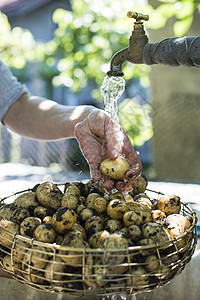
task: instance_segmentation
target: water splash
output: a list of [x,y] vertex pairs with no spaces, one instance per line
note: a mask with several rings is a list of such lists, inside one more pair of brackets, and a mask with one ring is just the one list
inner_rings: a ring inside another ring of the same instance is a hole
[[125,81],[123,77],[109,76],[105,76],[105,77],[102,84],[100,89],[104,102],[104,109],[111,114],[111,118],[115,121],[119,122],[118,115],[118,110],[117,101],[121,96],[123,93],[125,89]]

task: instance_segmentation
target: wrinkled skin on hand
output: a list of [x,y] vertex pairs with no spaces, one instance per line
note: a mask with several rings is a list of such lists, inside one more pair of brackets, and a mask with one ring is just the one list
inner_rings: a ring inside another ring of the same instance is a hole
[[87,118],[80,122],[76,124],[75,129],[75,135],[79,143],[80,148],[83,154],[88,162],[90,169],[91,176],[93,180],[98,181],[103,177],[99,170],[99,166],[102,161],[107,158],[114,159],[120,156],[126,158],[130,165],[130,168],[125,175],[124,181],[119,181],[115,183],[111,180],[104,180],[104,187],[109,190],[113,188],[123,191],[130,189],[132,183],[140,174],[142,169],[142,165],[139,158],[136,153],[129,139],[124,131],[120,125],[111,119],[109,114],[105,111],[96,109],[92,111],[88,114]]

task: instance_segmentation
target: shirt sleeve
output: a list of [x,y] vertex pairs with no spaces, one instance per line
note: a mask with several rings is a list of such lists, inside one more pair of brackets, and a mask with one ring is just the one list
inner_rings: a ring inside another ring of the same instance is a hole
[[9,68],[0,61],[0,120],[1,122],[4,116],[7,112],[9,108],[23,93],[27,92],[27,90],[25,86],[18,81],[16,77],[12,74]]

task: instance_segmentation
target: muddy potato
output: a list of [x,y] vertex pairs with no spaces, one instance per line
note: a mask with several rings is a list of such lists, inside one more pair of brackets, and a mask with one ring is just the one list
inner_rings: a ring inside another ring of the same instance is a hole
[[21,223],[25,218],[30,217],[30,214],[28,209],[23,207],[20,207],[13,210],[11,219],[12,221],[17,223],[20,224],[21,224]]
[[117,220],[123,219],[123,216],[124,214],[127,210],[126,202],[123,200],[118,199],[114,199],[110,201],[107,207],[107,213],[110,218],[115,219],[119,219]]
[[57,234],[55,239],[55,243],[59,245],[61,245],[61,243],[62,243],[64,239],[64,235],[61,235]]
[[22,267],[23,270],[26,271],[30,268],[32,267],[38,269],[44,269],[47,264],[49,260],[50,256],[48,253],[46,248],[41,246],[33,245],[26,253],[23,258]]
[[80,212],[80,216],[81,220],[85,222],[88,218],[93,216],[93,210],[89,208],[84,207]]
[[164,195],[158,200],[157,204],[157,208],[166,214],[167,216],[171,214],[178,214],[180,212],[181,208],[181,204],[180,197],[174,194],[166,194],[168,195]]
[[139,226],[134,224],[132,226],[131,224],[128,228],[128,232],[130,237],[133,242],[137,242],[141,239],[142,233]]
[[78,186],[74,184],[72,184],[68,186],[65,192],[65,194],[73,194],[79,198],[81,196],[81,192]]
[[105,226],[105,230],[109,231],[107,232],[113,233],[117,231],[120,231],[121,228],[122,230],[123,224],[120,220],[113,219],[109,219],[106,224]]
[[97,193],[92,193],[88,195],[85,201],[85,206],[88,208],[93,209],[94,207],[94,203],[95,199],[100,198],[98,197],[102,197]]
[[76,222],[77,216],[75,212],[71,209],[67,207],[62,207],[61,209],[60,207],[52,217],[51,224],[56,232],[60,234],[64,234],[68,228],[69,229],[72,228]]
[[99,231],[95,233],[90,237],[89,236],[88,243],[91,248],[100,248],[101,246],[102,241],[111,234],[108,231],[104,230],[100,231]]
[[140,198],[145,198],[149,199],[149,196],[145,193],[138,193],[140,194],[136,194],[133,199],[135,200],[133,201],[135,201]]
[[155,246],[156,244],[154,241],[154,240],[148,238],[144,238],[140,240],[139,243],[142,246],[151,246],[149,247],[151,248],[147,247],[147,249],[140,251],[140,254],[143,256],[148,256],[152,254],[156,251],[154,247],[153,250],[151,247]]
[[186,235],[188,236],[181,238],[179,240],[179,236],[186,232],[191,227],[191,223],[190,222],[186,217],[179,214],[172,214],[167,217],[163,225],[168,233],[172,239],[175,238],[177,238],[178,240],[176,242],[176,246],[178,249],[183,251],[186,250],[185,247],[190,245],[189,240],[191,236],[191,234]]
[[[138,290],[143,289],[148,285],[149,281],[149,277],[147,271],[141,266],[137,266],[132,269],[131,273],[129,272],[130,275],[128,276],[127,281],[127,286],[128,286],[134,289],[134,290]],[[131,278],[130,276],[131,274]]]
[[34,192],[27,192],[21,195],[12,203],[12,207],[13,209],[21,207],[27,208],[29,210],[30,214],[32,214],[34,210],[39,204],[37,200],[36,193]]
[[152,213],[148,206],[141,203],[133,202],[129,203],[127,203],[127,204],[129,211],[125,213],[123,217],[123,221],[126,226],[129,226],[134,224],[136,225],[140,225],[145,223],[150,222],[153,220]]
[[55,239],[56,235],[56,233],[51,224],[47,224],[43,223],[36,227],[33,233],[33,238],[39,241],[47,243],[53,243]]
[[150,239],[151,239],[156,243],[162,243],[168,241],[169,241],[170,238],[169,235],[162,225],[152,222],[151,222],[144,224],[142,227],[142,232],[145,238]]
[[10,206],[2,206],[0,210],[0,220],[3,219],[7,219],[5,220],[11,221],[12,213],[13,212]]
[[123,194],[122,192],[116,192],[114,193],[107,193],[107,196],[108,200],[118,199],[123,200],[125,200],[125,196],[127,195],[128,197],[128,194]]
[[156,209],[157,210],[152,210],[152,213],[154,222],[158,222],[162,224],[163,223],[165,218],[166,218],[166,214],[160,210]]
[[13,234],[18,234],[20,233],[19,228],[20,228],[18,224],[7,220],[4,219],[0,220],[0,242],[5,246],[12,247],[13,242],[14,238]]
[[34,217],[40,218],[42,220],[46,217],[52,216],[54,213],[55,212],[51,207],[37,206],[34,210]]
[[42,284],[44,283],[44,273],[42,272],[37,271],[33,270],[32,269],[30,274],[23,273],[22,276],[27,280],[30,282],[41,285]]
[[[79,264],[82,264],[83,260],[83,250],[79,251],[77,250],[76,252],[74,249],[71,251],[66,251],[60,250],[59,253],[61,255],[61,259],[67,264],[74,267],[78,267]],[[74,233],[74,234],[69,236],[65,236],[65,237],[61,245],[61,246],[65,246],[75,248],[79,248],[83,249],[89,247],[88,243],[85,241],[81,239]]]
[[158,269],[161,263],[161,262],[156,255],[150,255],[146,258],[145,263],[145,269],[146,271],[151,273],[152,272],[153,272]]
[[31,244],[31,241],[28,241],[28,237],[26,240],[17,239],[14,247],[13,252],[14,257],[15,257],[19,260],[23,260],[23,258],[28,248],[30,248]]
[[[126,235],[121,232],[116,232],[112,234],[111,234],[102,241],[101,246],[102,249],[106,249],[106,254],[102,259],[102,264],[108,265],[107,266],[107,273],[114,274],[121,274],[125,272],[127,270],[128,266],[124,265],[118,266],[119,264],[123,264],[126,260],[126,250],[128,249],[129,245],[128,238],[127,240]],[[108,250],[112,250],[115,249],[119,249],[119,253],[118,251],[113,252]]]
[[129,170],[130,166],[127,160],[121,157],[119,157],[114,160],[112,160],[109,158],[108,158],[101,162],[100,167],[100,171],[103,175],[106,178],[110,179],[123,180],[126,173]]
[[13,271],[19,272],[22,268],[21,262],[17,259],[15,258],[14,257],[12,262],[11,257],[11,255],[7,255],[3,257],[2,264],[5,269],[10,272],[15,272]]
[[28,217],[24,219],[20,225],[20,234],[26,236],[33,237],[33,233],[36,227],[42,223],[41,219],[34,217]]
[[128,234],[128,227],[122,227],[119,231],[125,233],[123,234]]
[[93,203],[94,208],[96,211],[97,212],[101,214],[102,213],[106,211],[107,205],[107,201],[106,199],[102,197],[99,197],[94,200],[94,205]]
[[102,231],[103,229],[103,222],[101,218],[102,217],[97,216],[93,216],[91,217],[90,217],[86,220],[85,225],[85,229],[88,235],[89,236],[90,236],[99,231]]
[[76,209],[76,208],[78,205],[79,197],[75,194],[71,193],[67,192],[69,193],[65,193],[61,201],[61,206],[63,207],[67,207],[71,209]]
[[131,194],[134,195],[141,193],[144,193],[146,189],[147,185],[148,184],[147,179],[145,175],[141,174],[132,184],[132,189]]
[[61,202],[63,195],[63,194],[59,189],[56,184],[54,184],[51,182],[44,182],[37,187],[36,192],[37,198],[39,203],[44,206],[46,207],[50,206],[52,209],[57,210],[60,206],[61,208]]
[[49,280],[61,280],[63,279],[66,268],[66,265],[60,257],[56,256],[56,258],[49,261],[45,268],[44,273],[46,279]]
[[151,200],[145,197],[140,197],[139,199],[138,197],[136,201],[135,199],[136,202],[141,203],[148,206],[151,210],[152,208],[152,204]]
[[86,241],[87,239],[87,235],[85,229],[79,224],[75,223],[75,225],[70,229],[69,229],[66,231],[64,237],[63,235],[63,240],[68,238],[69,239],[70,239],[70,235],[73,239],[74,235],[79,238]]

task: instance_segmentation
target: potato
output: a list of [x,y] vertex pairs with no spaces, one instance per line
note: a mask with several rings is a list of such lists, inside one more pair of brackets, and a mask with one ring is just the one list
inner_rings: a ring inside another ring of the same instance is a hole
[[[122,264],[126,261],[126,250],[128,249],[129,245],[128,240],[122,232],[116,232],[112,234],[111,234],[102,241],[101,246],[102,249],[106,249],[106,255],[102,257],[102,263],[103,265],[107,265],[106,270],[107,270],[107,274],[121,274],[125,272],[128,268],[128,266],[126,265],[119,265]],[[114,251],[116,252],[108,251],[113,249],[119,249],[120,251]],[[121,250],[125,249],[122,252]]]
[[87,209],[86,207],[82,209],[80,213],[80,217],[82,221],[86,221],[88,218],[93,216],[93,213],[92,209],[88,208]]
[[152,204],[151,200],[145,197],[139,197],[141,198],[137,198],[135,201],[139,203],[141,203],[148,206],[151,210],[152,206]]
[[60,257],[56,256],[56,258],[49,261],[45,268],[45,270],[44,274],[46,279],[49,280],[61,280],[63,279],[66,268],[66,265]]
[[123,200],[117,199],[115,199],[110,201],[107,207],[107,214],[108,214],[110,218],[115,219],[119,219],[117,220],[123,219],[123,216],[124,214],[128,209],[126,205],[126,202]]
[[103,231],[99,231],[95,233],[90,237],[89,236],[88,242],[90,247],[95,248],[100,248],[101,246],[102,241],[111,234],[108,231],[104,230]]
[[50,206],[52,209],[57,210],[60,206],[61,208],[61,202],[63,195],[63,194],[59,189],[56,184],[54,184],[51,182],[44,182],[37,187],[36,192],[37,198],[39,203],[44,206],[46,207]]
[[145,223],[150,222],[153,220],[152,213],[148,206],[141,203],[134,202],[131,202],[127,203],[127,208],[128,206],[129,211],[125,213],[123,217],[123,221],[126,226],[129,226],[134,224],[136,225],[140,225]]
[[122,229],[123,225],[121,221],[119,220],[113,219],[109,219],[111,220],[108,220],[106,224],[105,229],[106,230],[111,233],[113,233],[117,231],[121,231],[119,230]]
[[101,218],[102,217],[97,216],[94,216],[90,217],[86,220],[85,225],[85,229],[88,235],[89,236],[90,236],[96,232],[103,230],[103,222]]
[[17,223],[20,224],[25,218],[30,217],[30,214],[28,209],[23,207],[20,207],[13,210],[11,219],[12,221]]
[[152,210],[152,213],[154,222],[158,222],[160,223],[164,222],[165,217],[166,219],[166,214],[160,210],[156,209],[158,210]]
[[32,248],[29,249],[24,256],[22,264],[22,269],[25,271],[32,267],[38,269],[44,269],[47,264],[49,260],[50,255],[47,253],[47,249],[43,247],[35,245],[33,245]]
[[34,217],[28,217],[24,219],[20,226],[20,234],[23,235],[31,237],[33,237],[33,233],[36,227],[41,224],[41,219]]
[[[75,251],[74,249],[71,251],[65,251],[61,250],[60,249],[59,254],[61,254],[61,259],[67,264],[71,266],[78,267],[79,264],[82,264],[83,260],[83,251]],[[65,237],[61,245],[61,246],[65,246],[75,248],[85,248],[89,247],[88,243],[77,236],[76,237],[76,233],[73,233],[75,234],[69,236],[65,236]]]
[[134,224],[132,226],[131,224],[128,228],[128,232],[130,237],[133,242],[138,242],[142,235],[142,233],[139,227],[140,226],[138,226]]
[[13,263],[11,260],[11,255],[7,255],[3,257],[2,264],[5,269],[10,272],[20,272],[20,271],[22,268],[21,262],[17,259],[13,257]]
[[40,218],[42,220],[46,217],[53,216],[54,212],[55,212],[52,208],[47,206],[48,207],[41,206],[37,206],[34,210],[34,217]]
[[[172,239],[175,238],[177,238],[184,233],[191,227],[191,223],[190,222],[186,217],[179,214],[171,214],[165,219],[164,226],[166,230]],[[175,244],[178,249],[179,250],[184,251],[186,250],[185,247],[190,245],[190,243],[188,243],[191,236],[191,234],[186,235],[188,236],[178,239],[175,243]]]
[[153,272],[159,268],[161,262],[156,255],[150,255],[146,258],[145,263],[145,270],[148,272]]
[[21,195],[12,203],[12,207],[13,209],[21,207],[27,208],[29,210],[30,214],[32,214],[34,210],[39,204],[36,197],[36,193],[34,192],[27,192]]
[[52,217],[52,219],[51,223],[55,231],[59,233],[59,234],[63,234],[67,231],[65,230],[72,228],[76,222],[77,216],[75,212],[71,209],[67,207],[62,207],[61,209],[60,207]]
[[144,249],[139,253],[143,256],[148,256],[152,254],[156,251],[155,248],[151,249],[151,246],[155,246],[157,244],[154,242],[155,241],[149,238],[144,238],[140,240],[139,243],[142,246],[150,246],[150,248],[146,247],[148,248],[145,250]]
[[56,235],[56,233],[53,228],[51,224],[45,224],[43,223],[36,227],[33,233],[33,238],[39,241],[47,243],[53,243],[55,239]]
[[65,194],[72,194],[76,196],[78,199],[81,195],[81,192],[78,186],[77,186],[73,184],[72,184],[68,186],[65,192]]
[[166,194],[168,195],[164,195],[158,200],[157,204],[157,208],[166,214],[167,216],[171,214],[178,214],[180,212],[181,208],[181,204],[180,197],[179,197],[174,194]]
[[0,210],[0,220],[3,219],[7,219],[5,220],[11,221],[12,214],[13,212],[10,206],[2,206]]
[[101,162],[100,167],[100,171],[103,175],[106,178],[119,180],[123,180],[126,173],[129,170],[130,166],[127,160],[121,157],[119,157],[114,160],[112,160],[109,158],[108,158]]
[[150,239],[151,239],[156,243],[162,243],[168,241],[169,241],[170,238],[168,233],[167,232],[163,227],[163,226],[157,223],[150,222],[145,224],[142,227],[142,232],[145,238]]
[[143,174],[141,174],[132,184],[132,188],[131,195],[134,195],[135,197],[136,194],[143,193],[145,192],[147,185],[148,184],[146,176]]
[[5,246],[12,247],[13,242],[14,238],[14,234],[19,234],[20,232],[20,228],[18,224],[7,220],[3,219],[1,220],[0,221],[0,242]]
[[128,286],[134,290],[138,290],[143,289],[147,286],[149,282],[149,278],[148,274],[145,269],[141,266],[137,266],[132,269],[131,273],[129,272],[130,275],[126,275],[128,276],[127,281],[127,286]]
[[44,283],[44,273],[42,272],[37,271],[33,270],[32,269],[30,274],[22,273],[24,274],[22,274],[25,279],[30,282],[40,285]]
[[79,235],[80,238],[84,240],[87,240],[87,235],[85,230],[84,227],[77,223],[73,224],[75,225],[69,230],[76,232],[76,235]]
[[75,194],[74,194],[67,192],[69,193],[65,193],[61,201],[61,206],[63,207],[67,207],[71,209],[76,209],[77,205],[78,207],[78,203],[79,197]]
[[14,257],[15,257],[19,260],[23,260],[23,258],[28,248],[30,248],[31,244],[31,242],[30,240],[29,242],[27,237],[27,241],[19,239],[17,239],[17,240],[14,247],[13,252]]
[[93,204],[94,208],[96,211],[97,212],[101,214],[101,213],[105,212],[107,207],[107,203],[106,199],[102,197],[99,197],[95,199]]
[[102,197],[97,193],[92,193],[88,195],[85,201],[85,206],[88,208],[93,209],[94,207],[94,203],[95,199],[100,198],[98,197]]

